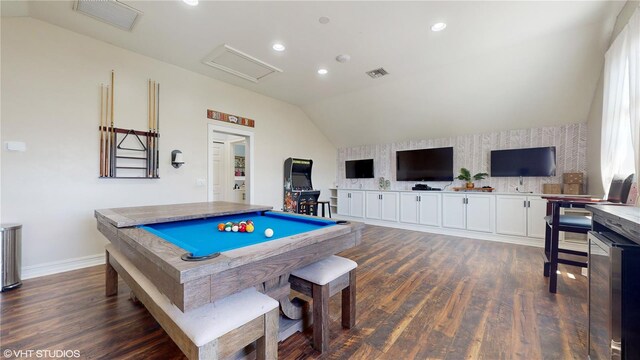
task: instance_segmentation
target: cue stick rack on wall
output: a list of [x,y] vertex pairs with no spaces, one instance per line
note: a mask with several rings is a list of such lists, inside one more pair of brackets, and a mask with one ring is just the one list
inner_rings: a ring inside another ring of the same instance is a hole
[[157,179],[159,175],[159,106],[160,85],[154,81],[148,79],[148,131],[141,131],[130,129],[116,128],[114,124],[114,92],[115,74],[112,70],[110,85],[101,84],[100,124],[99,128],[100,136],[100,178]]

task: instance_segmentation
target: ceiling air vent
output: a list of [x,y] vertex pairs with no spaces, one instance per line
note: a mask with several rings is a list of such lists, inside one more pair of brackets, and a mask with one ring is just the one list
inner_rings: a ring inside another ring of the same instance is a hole
[[263,78],[275,72],[283,72],[278,68],[224,44],[217,48],[208,56],[203,61],[203,63],[228,73],[256,83]]
[[76,0],[74,4],[73,9],[78,12],[84,14],[111,25],[127,31],[131,31],[137,20],[142,13],[141,11],[124,4],[116,0]]
[[388,74],[388,72],[383,68],[379,68],[377,69],[376,69],[366,72],[367,75],[374,79],[379,78]]

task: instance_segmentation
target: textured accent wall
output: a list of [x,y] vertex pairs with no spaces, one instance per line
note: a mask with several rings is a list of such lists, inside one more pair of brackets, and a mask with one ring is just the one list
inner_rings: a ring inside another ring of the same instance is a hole
[[[563,172],[586,172],[587,123],[579,123],[559,126],[504,131],[481,134],[476,134],[434,139],[413,140],[389,144],[368,145],[355,147],[339,148],[337,159],[337,174],[336,185],[340,188],[378,189],[378,178],[383,177],[391,180],[391,190],[409,190],[416,182],[395,181],[395,151],[454,146],[454,177],[462,166],[468,168],[473,174],[479,172],[489,172],[490,150],[550,146],[556,146],[557,158],[557,177],[525,177],[523,184],[519,189],[525,191],[542,192],[542,183],[561,183]],[[345,161],[374,158],[375,179],[345,179]],[[514,192],[519,181],[519,177],[497,177],[475,182],[477,186],[490,185],[500,192]],[[450,182],[427,182],[431,187],[446,187]],[[455,180],[451,186],[459,186],[463,182]]]

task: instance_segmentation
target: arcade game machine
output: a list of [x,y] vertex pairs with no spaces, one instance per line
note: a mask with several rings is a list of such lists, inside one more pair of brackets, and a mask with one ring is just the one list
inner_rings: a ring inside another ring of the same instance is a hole
[[283,211],[317,216],[317,202],[321,191],[313,189],[311,178],[311,173],[313,161],[309,159],[303,159],[287,158],[284,163],[284,188]]

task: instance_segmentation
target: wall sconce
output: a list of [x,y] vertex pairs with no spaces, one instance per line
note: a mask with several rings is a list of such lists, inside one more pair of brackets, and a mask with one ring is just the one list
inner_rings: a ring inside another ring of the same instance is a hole
[[184,163],[183,155],[181,151],[179,150],[173,150],[171,154],[171,163],[174,168],[178,168],[181,167]]

